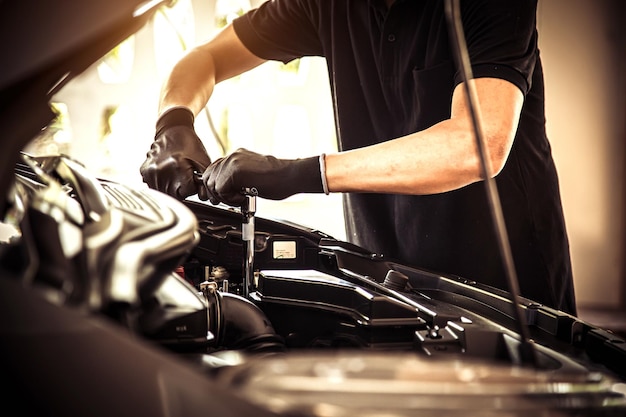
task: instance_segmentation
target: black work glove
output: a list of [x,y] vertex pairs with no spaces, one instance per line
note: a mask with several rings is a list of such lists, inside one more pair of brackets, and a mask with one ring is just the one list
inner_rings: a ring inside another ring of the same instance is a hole
[[212,163],[204,146],[194,130],[194,115],[188,108],[178,107],[167,111],[159,118],[156,124],[155,139],[140,170],[143,180],[149,187],[158,190],[178,199],[182,199],[197,193],[201,200],[208,200],[206,189],[200,181],[194,179],[194,171],[202,172]]
[[263,155],[244,149],[239,149],[233,153],[223,158],[218,159],[205,170],[202,176],[202,180],[206,186],[210,202],[214,204],[225,203],[232,206],[239,206],[244,202],[245,196],[241,193],[244,188],[256,188],[260,197],[275,200],[280,200],[298,193],[324,193],[321,176],[319,156],[293,160],[279,159],[272,156]]

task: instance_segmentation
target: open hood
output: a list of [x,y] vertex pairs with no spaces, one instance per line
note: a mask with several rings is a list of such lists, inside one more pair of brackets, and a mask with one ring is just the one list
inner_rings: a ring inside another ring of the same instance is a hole
[[[0,157],[0,194],[5,197],[13,179],[12,172],[21,149],[55,117],[48,104],[51,97],[70,80],[82,72],[123,40],[134,33],[145,24],[159,6],[171,2],[167,0],[92,0],[88,1],[66,0],[51,0],[43,2],[36,0],[0,0],[0,36],[4,40],[0,45],[0,55],[3,63],[0,73],[0,128],[3,133],[1,139],[3,151]],[[0,215],[5,214],[6,202],[3,197],[0,201]]]

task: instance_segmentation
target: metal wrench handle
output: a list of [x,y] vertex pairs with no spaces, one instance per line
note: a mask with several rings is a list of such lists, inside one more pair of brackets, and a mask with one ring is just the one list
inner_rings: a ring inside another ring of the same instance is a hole
[[243,287],[244,297],[248,298],[249,294],[254,282],[254,263],[255,241],[255,228],[254,217],[256,210],[256,199],[259,192],[253,187],[251,188],[244,188],[242,191],[245,196],[245,200],[241,207],[242,219],[242,237],[244,249],[243,264]]

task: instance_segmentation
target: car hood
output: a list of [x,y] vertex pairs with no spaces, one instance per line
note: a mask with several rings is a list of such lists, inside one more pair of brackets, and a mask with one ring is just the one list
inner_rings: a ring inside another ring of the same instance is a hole
[[[2,132],[0,139],[3,151],[0,155],[0,192],[4,197],[13,182],[12,172],[20,150],[55,118],[49,106],[50,98],[74,77],[82,72],[118,44],[143,26],[158,7],[170,2],[170,0],[55,0],[0,0],[0,54],[3,62],[0,73],[0,128]],[[3,197],[0,201],[0,215],[4,215],[7,203]]]

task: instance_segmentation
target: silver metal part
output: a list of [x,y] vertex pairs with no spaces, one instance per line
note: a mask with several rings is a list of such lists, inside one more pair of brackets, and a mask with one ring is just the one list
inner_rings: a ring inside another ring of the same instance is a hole
[[216,282],[212,281],[205,281],[200,284],[200,289],[204,297],[206,305],[207,322],[209,327],[207,336],[211,338],[210,340],[218,338],[222,324],[221,322],[222,316],[220,298],[217,293],[218,291],[218,286]]
[[259,192],[254,188],[245,188],[243,192],[245,196],[245,200],[241,207],[242,219],[242,236],[244,248],[243,277],[243,296],[247,299],[254,284],[254,260],[255,230],[254,217],[256,210],[256,198]]

